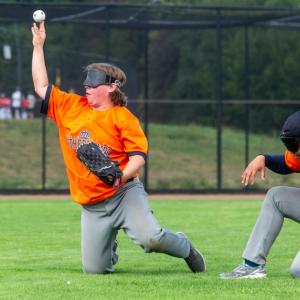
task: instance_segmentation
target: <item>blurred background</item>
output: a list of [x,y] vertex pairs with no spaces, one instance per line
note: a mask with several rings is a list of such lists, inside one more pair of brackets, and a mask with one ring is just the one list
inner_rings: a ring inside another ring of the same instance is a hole
[[267,182],[259,181],[246,191],[242,188],[240,176],[244,168],[257,154],[266,153],[280,154],[285,150],[279,139],[279,133],[284,120],[293,112],[299,110],[300,80],[299,64],[300,54],[300,12],[297,1],[181,1],[51,1],[0,1],[0,193],[38,193],[67,192],[68,184],[58,142],[57,131],[53,123],[39,114],[40,100],[34,95],[31,73],[31,61],[32,49],[31,36],[32,14],[37,8],[46,12],[47,37],[45,51],[49,80],[63,90],[83,94],[83,67],[93,62],[111,62],[121,67],[127,75],[128,82],[124,90],[129,97],[129,107],[140,120],[148,137],[150,146],[149,157],[142,178],[149,193],[250,192],[262,191],[274,185],[297,185],[297,175],[280,176],[269,172]]

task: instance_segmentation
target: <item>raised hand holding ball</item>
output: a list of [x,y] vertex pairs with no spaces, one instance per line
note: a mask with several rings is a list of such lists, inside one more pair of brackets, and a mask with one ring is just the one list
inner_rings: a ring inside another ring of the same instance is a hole
[[36,10],[33,14],[33,18],[35,22],[39,23],[45,20],[46,16],[44,12],[41,10]]

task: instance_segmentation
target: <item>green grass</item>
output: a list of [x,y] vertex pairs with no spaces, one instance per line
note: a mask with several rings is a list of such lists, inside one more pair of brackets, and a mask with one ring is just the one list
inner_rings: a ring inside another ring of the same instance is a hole
[[230,281],[222,281],[218,279],[218,273],[230,270],[240,262],[242,252],[261,205],[261,201],[255,200],[151,200],[150,204],[161,225],[174,231],[184,231],[206,256],[208,271],[203,274],[194,274],[189,271],[183,260],[156,253],[146,254],[126,237],[122,231],[119,235],[119,252],[120,258],[114,275],[86,275],[81,272],[80,242],[80,207],[66,198],[66,200],[44,200],[9,199],[0,201],[1,228],[0,235],[0,299],[110,299],[286,299],[298,299],[300,291],[299,280],[292,279],[289,274],[289,267],[298,250],[299,225],[287,220],[279,237],[271,250],[268,262],[268,277],[262,280]]
[[[183,189],[187,190],[204,189],[214,189],[216,185],[216,132],[214,128],[197,125],[150,124],[149,129],[149,189]],[[0,143],[0,163],[1,167],[0,178],[0,189],[20,189],[24,188],[31,189],[42,189],[42,142],[41,138],[42,124],[40,119],[33,120],[20,120],[0,121],[1,138]],[[244,153],[244,132],[225,127],[222,131],[223,135],[222,142],[223,188],[241,188],[240,177],[245,164]],[[68,189],[68,183],[58,141],[57,130],[53,123],[48,119],[46,129],[47,133],[46,144],[46,188],[55,189]],[[250,134],[250,160],[260,153],[283,153],[283,147],[276,134],[261,135]],[[298,179],[296,175],[281,176],[268,172],[267,182],[258,181],[255,187],[266,189],[275,185],[297,185]]]

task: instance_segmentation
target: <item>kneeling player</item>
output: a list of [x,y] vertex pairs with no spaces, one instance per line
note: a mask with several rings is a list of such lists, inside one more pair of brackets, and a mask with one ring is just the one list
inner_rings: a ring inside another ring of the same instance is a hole
[[[98,63],[90,64],[86,69],[87,76],[83,84],[85,89],[85,96],[81,96],[74,93],[65,93],[58,88],[49,84],[47,72],[45,64],[43,48],[46,36],[44,21],[38,27],[35,23],[32,28],[33,40],[32,72],[35,91],[43,100],[42,111],[58,125],[60,142],[69,181],[71,193],[73,200],[82,206],[81,222],[82,244],[82,257],[83,271],[87,273],[112,273],[117,259],[115,242],[118,230],[123,229],[129,238],[146,252],[158,252],[184,259],[192,272],[205,272],[205,258],[200,254],[183,233],[175,233],[161,227],[158,223],[149,206],[146,193],[142,184],[139,180],[139,173],[145,162],[148,148],[147,140],[137,118],[126,108],[127,98],[121,89],[126,83],[126,74],[116,66],[105,63]],[[103,151],[107,163],[101,167],[97,158],[101,157]],[[106,168],[112,168],[108,176],[103,175]],[[88,149],[81,147],[88,144]]]
[[[281,229],[285,217],[300,223],[300,188],[282,186],[278,186],[270,189],[267,193],[259,216],[251,234],[243,254],[244,260],[242,264],[235,268],[232,272],[219,274],[221,279],[261,278],[266,277],[266,262],[267,256],[273,244]],[[287,149],[284,155],[258,155],[246,168],[242,176],[242,183],[247,186],[250,183],[254,183],[257,172],[261,172],[262,179],[265,178],[266,167],[275,172],[281,174],[287,174],[295,172],[300,172],[300,112],[298,111],[290,116],[284,123],[280,137]],[[294,260],[291,266],[291,273],[293,277],[300,277],[300,250]]]

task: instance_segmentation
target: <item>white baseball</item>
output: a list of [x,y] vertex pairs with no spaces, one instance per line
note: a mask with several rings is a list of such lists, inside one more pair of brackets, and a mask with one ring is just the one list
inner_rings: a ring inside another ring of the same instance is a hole
[[34,21],[39,23],[40,22],[45,20],[46,16],[44,12],[45,11],[40,10],[36,10],[33,14],[33,17]]

